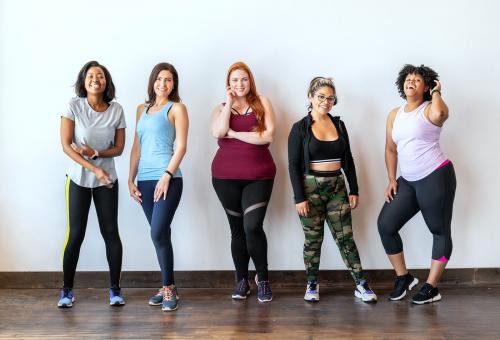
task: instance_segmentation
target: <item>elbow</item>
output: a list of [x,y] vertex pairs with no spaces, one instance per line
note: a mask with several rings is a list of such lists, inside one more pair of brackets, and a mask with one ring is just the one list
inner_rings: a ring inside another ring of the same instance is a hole
[[181,145],[183,146],[179,146],[176,148],[176,152],[182,157],[186,154],[187,150],[187,146],[185,145]]

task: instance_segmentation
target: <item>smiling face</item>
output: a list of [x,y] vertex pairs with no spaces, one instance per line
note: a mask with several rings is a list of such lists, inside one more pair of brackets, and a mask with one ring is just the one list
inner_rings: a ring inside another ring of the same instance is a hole
[[237,69],[230,73],[229,80],[229,85],[234,92],[238,97],[243,97],[247,95],[250,91],[250,79],[248,74],[245,70]]
[[166,98],[168,98],[174,87],[174,81],[173,76],[171,72],[167,70],[164,70],[160,71],[154,83],[154,91],[157,97]]
[[312,106],[312,111],[321,114],[325,114],[329,113],[333,106],[335,102],[335,96],[336,96],[335,92],[331,87],[327,86],[323,86],[316,91],[313,96],[309,96],[309,100]]
[[95,66],[89,69],[86,74],[85,79],[85,89],[88,93],[86,94],[99,95],[103,94],[106,89],[107,81],[103,69],[99,67]]
[[425,92],[429,90],[429,87],[425,83],[424,78],[419,74],[412,73],[414,74],[408,74],[405,79],[404,84],[404,93],[407,98],[418,98],[423,97]]

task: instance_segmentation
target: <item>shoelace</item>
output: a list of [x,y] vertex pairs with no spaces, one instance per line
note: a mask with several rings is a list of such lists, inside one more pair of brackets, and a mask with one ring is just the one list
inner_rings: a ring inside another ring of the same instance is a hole
[[271,294],[271,290],[270,288],[269,281],[261,281],[257,283],[261,288],[262,289],[262,293],[265,295]]
[[237,290],[238,289],[240,291],[246,291],[247,283],[245,279],[243,279],[238,282]]
[[173,299],[174,291],[175,288],[168,288],[167,286],[167,288],[163,290],[163,296],[165,300],[171,300]]
[[160,288],[157,293],[156,296],[163,296],[163,288]]
[[316,282],[313,282],[309,283],[309,290],[312,291],[316,291],[317,289],[317,284]]

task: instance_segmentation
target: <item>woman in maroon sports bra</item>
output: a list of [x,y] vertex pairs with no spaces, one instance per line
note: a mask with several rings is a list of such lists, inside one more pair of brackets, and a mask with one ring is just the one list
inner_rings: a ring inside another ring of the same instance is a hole
[[212,163],[212,183],[226,213],[231,231],[231,250],[236,272],[236,284],[232,295],[232,299],[245,299],[251,293],[248,277],[248,268],[250,257],[253,261],[257,272],[256,280],[259,302],[272,301],[272,294],[268,278],[267,251],[267,241],[263,226],[265,214],[272,190],[276,168],[268,147],[273,140],[275,125],[274,113],[270,100],[257,94],[254,78],[248,66],[241,61],[230,66],[226,79],[226,102],[215,107],[212,114],[211,131],[213,136],[218,139],[219,148]]

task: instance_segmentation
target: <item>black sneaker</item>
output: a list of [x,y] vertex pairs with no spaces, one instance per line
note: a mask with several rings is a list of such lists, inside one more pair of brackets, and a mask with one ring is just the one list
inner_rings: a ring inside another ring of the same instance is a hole
[[412,301],[413,303],[418,304],[425,304],[430,303],[441,300],[441,296],[437,288],[438,287],[434,287],[428,283],[425,283],[417,294],[413,296]]
[[411,289],[418,284],[419,280],[411,275],[412,274],[408,273],[403,276],[397,276],[395,280],[394,287],[393,291],[389,294],[389,300],[393,301],[397,301],[403,299],[406,295],[406,291]]
[[255,279],[257,285],[258,295],[258,301],[261,302],[268,302],[272,301],[273,297],[273,295],[270,286],[269,281],[258,281],[258,278],[256,274]]
[[242,300],[246,299],[249,294],[250,296],[250,287],[249,283],[247,279],[243,278],[238,282],[236,284],[232,294],[232,298],[236,300]]

